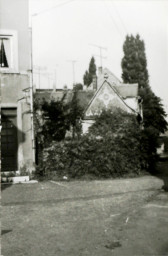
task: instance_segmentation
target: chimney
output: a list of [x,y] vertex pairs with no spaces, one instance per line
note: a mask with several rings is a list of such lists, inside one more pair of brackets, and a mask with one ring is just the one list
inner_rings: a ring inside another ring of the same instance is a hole
[[98,75],[101,75],[103,70],[102,67],[98,67]]
[[97,90],[97,76],[95,75],[93,75],[92,78],[93,90]]

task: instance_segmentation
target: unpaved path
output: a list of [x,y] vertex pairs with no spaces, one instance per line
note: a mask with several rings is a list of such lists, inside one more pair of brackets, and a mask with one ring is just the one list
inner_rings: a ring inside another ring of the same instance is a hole
[[[167,222],[167,209],[162,207],[157,207],[157,211],[151,204],[157,204],[164,200],[164,206],[168,205],[167,194],[160,190],[163,184],[162,180],[153,177],[147,176],[142,178],[134,179],[81,182],[63,182],[61,183],[49,182],[27,185],[15,185],[4,188],[2,195],[2,254],[5,256],[47,256],[80,256],[88,255],[92,256],[125,255],[154,255],[165,255],[166,245],[165,241],[168,236],[168,229],[165,229]],[[160,195],[163,200],[158,200]],[[158,236],[160,240],[157,240]]]

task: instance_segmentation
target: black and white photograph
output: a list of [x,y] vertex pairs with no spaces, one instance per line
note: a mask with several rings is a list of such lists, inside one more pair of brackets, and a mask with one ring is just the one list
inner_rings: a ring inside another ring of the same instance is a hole
[[1,220],[0,256],[168,256],[168,0],[0,0],[0,132]]

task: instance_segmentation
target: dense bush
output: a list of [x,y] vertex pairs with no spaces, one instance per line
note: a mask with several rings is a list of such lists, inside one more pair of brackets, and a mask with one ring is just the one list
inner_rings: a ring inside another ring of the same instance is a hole
[[104,111],[97,119],[94,125],[90,129],[88,134],[84,135],[77,140],[67,139],[60,142],[53,142],[48,148],[44,150],[42,172],[43,175],[51,176],[54,174],[58,177],[68,176],[70,178],[79,178],[88,176],[92,176],[98,178],[133,176],[140,174],[142,165],[140,142],[141,136],[141,132],[134,115],[125,113],[117,110],[112,113],[108,111]]

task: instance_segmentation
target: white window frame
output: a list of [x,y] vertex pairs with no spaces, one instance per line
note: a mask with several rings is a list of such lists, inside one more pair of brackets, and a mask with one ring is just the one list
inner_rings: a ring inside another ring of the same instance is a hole
[[9,67],[0,67],[0,72],[3,73],[11,73],[18,72],[18,36],[17,31],[13,30],[3,30],[5,29],[1,30],[0,28],[0,38],[8,38],[10,41],[10,60]]

